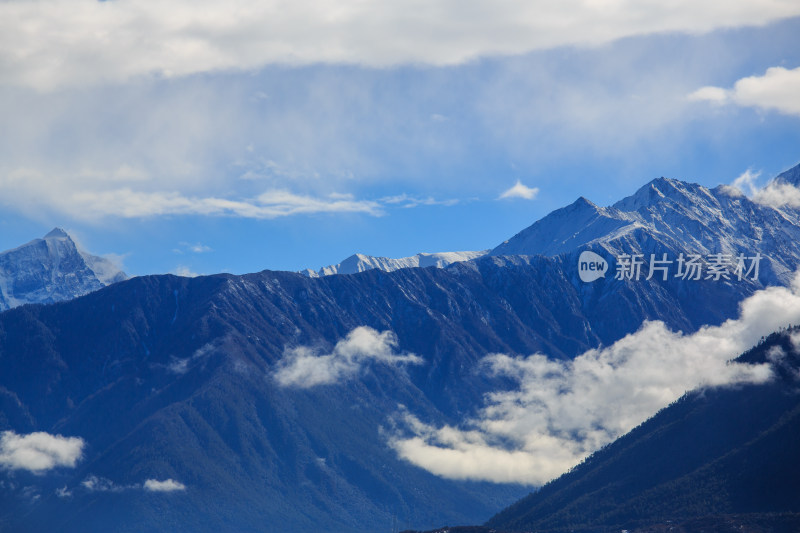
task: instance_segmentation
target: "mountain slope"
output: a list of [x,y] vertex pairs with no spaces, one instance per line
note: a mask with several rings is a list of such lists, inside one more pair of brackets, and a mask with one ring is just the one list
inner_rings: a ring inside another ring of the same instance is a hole
[[773,182],[779,184],[788,184],[792,185],[796,187],[800,186],[800,163],[794,167],[783,172],[774,178]]
[[740,361],[755,363],[773,362],[777,378],[763,385],[751,385],[734,388],[706,389],[690,393],[640,426],[589,458],[582,464],[492,518],[487,526],[512,531],[618,531],[622,529],[653,528],[703,519],[705,531],[726,531],[727,523],[776,525],[774,530],[792,531],[800,525],[800,457],[796,444],[800,436],[800,394],[798,387],[800,372],[800,330],[795,329],[770,336],[767,341],[740,357]]
[[[477,410],[485,393],[504,388],[504,380],[475,371],[481,358],[493,352],[569,357],[638,328],[642,317],[662,318],[675,328],[694,329],[709,321],[721,321],[752,286],[697,282],[693,291],[673,291],[668,283],[603,280],[587,288],[561,258],[531,257],[509,258],[489,257],[440,269],[407,269],[311,279],[298,274],[267,271],[253,275],[182,278],[171,276],[141,277],[119,283],[77,299],[48,306],[27,306],[0,314],[0,429],[25,434],[35,431],[85,438],[87,452],[77,467],[42,476],[15,474],[16,484],[0,484],[0,514],[10,531],[39,530],[86,531],[159,529],[164,519],[172,531],[260,530],[265,522],[290,531],[363,532],[386,528],[396,516],[400,525],[423,527],[444,520],[475,523],[522,494],[522,487],[447,481],[399,459],[386,442],[400,404],[420,419],[435,424],[454,424]],[[359,325],[397,334],[397,351],[417,354],[423,362],[400,367],[375,363],[333,383],[307,388],[285,387],[275,381],[275,371],[293,347],[329,352]],[[148,493],[141,488],[146,480],[174,479],[187,489],[169,494]],[[702,302],[726,300],[725,306],[701,306]]]
[[92,255],[78,248],[70,236],[62,229],[56,228],[41,239],[36,239],[17,248],[0,253],[0,311],[29,303],[50,303],[74,298],[115,282],[123,280],[128,277],[106,259]]

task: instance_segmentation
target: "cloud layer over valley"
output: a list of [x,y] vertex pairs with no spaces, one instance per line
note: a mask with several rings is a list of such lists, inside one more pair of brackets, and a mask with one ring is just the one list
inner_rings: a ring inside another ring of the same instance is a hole
[[483,407],[476,416],[457,427],[430,425],[402,409],[394,420],[397,430],[388,440],[400,457],[446,478],[541,484],[568,470],[592,452],[622,435],[689,391],[698,387],[725,386],[769,381],[772,374],[770,365],[744,365],[729,361],[757,343],[760,337],[787,325],[800,323],[800,280],[799,276],[790,288],[772,287],[758,292],[741,303],[739,317],[717,326],[707,326],[692,334],[669,331],[662,322],[645,322],[640,330],[607,347],[588,351],[571,361],[554,361],[541,354],[520,357],[492,353],[483,360],[484,371],[508,377],[517,383],[517,387],[488,394]]

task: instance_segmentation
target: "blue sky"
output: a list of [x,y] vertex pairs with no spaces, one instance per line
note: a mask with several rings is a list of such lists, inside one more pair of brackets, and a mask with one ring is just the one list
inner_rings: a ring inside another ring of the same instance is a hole
[[[712,186],[731,182],[746,171],[759,173],[758,184],[800,162],[800,6],[795,0],[662,2],[607,0],[548,2],[483,1],[337,2],[202,2],[11,0],[0,4],[0,250],[14,247],[61,225],[93,253],[116,256],[129,274],[247,272],[271,269],[297,270],[336,263],[354,252],[399,257],[420,252],[490,249],[553,210],[584,196],[601,205],[612,204],[652,179],[667,176]],[[519,182],[518,194],[501,196]]]

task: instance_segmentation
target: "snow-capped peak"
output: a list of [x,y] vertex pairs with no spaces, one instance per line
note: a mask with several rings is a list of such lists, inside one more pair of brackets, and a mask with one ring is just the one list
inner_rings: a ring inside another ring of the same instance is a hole
[[[700,185],[667,178],[660,178],[650,182],[628,197],[608,207],[599,207],[582,198],[570,205],[551,213],[491,251],[489,255],[556,255],[573,253],[581,249],[600,247],[612,254],[666,252],[708,255],[717,253],[754,255],[760,253],[765,259],[763,280],[769,283],[788,283],[800,259],[791,243],[800,241],[800,211],[782,210],[754,202],[743,195],[732,195],[726,187],[710,189]],[[800,179],[800,167],[796,167],[778,177],[784,180]]]
[[59,227],[56,227],[43,237],[46,239],[50,239],[57,238],[62,239],[64,238],[71,239],[66,231]]
[[49,303],[70,299],[91,292],[109,284],[127,279],[126,274],[110,261],[80,249],[66,231],[57,227],[39,239],[35,239],[19,247],[0,253],[0,311],[28,303]]
[[576,247],[609,234],[630,223],[627,219],[617,217],[613,209],[599,207],[584,197],[580,197],[570,205],[552,212],[491,251],[489,255],[556,255],[570,251]]

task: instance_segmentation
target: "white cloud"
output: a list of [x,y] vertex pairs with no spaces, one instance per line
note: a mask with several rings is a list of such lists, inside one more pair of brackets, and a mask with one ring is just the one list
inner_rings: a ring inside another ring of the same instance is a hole
[[[739,68],[739,59],[714,55],[707,50],[729,49],[734,36],[722,31],[707,37],[679,37],[681,49],[699,49],[689,64],[655,46],[664,38],[625,40],[608,47],[575,51],[565,56],[559,51],[464,65],[453,69],[412,68],[398,72],[383,69],[313,67],[301,69],[269,68],[259,73],[194,76],[179,80],[146,79],[120,85],[44,93],[0,85],[0,112],[5,126],[0,135],[0,205],[32,217],[79,221],[147,216],[191,215],[253,217],[285,216],[262,208],[257,198],[267,190],[282,190],[331,204],[330,191],[356,192],[359,198],[335,207],[349,212],[386,211],[396,205],[429,204],[428,194],[445,195],[435,203],[456,195],[494,197],[510,184],[488,185],[485,176],[499,160],[515,161],[524,170],[548,168],[576,155],[642,159],[647,146],[666,146],[693,128],[684,127],[697,111],[680,96],[703,83],[709,61],[724,62],[725,69]],[[409,204],[383,204],[377,198],[397,188],[410,192]],[[253,98],[261,89],[271,95],[268,101]],[[447,117],[446,123],[431,120],[432,111]],[[551,171],[540,179],[558,180]],[[758,31],[759,42],[769,32]],[[484,75],[489,64],[494,75]],[[363,190],[378,196],[363,197]]]
[[761,176],[761,172],[754,172],[750,169],[748,169],[736,178],[731,185],[743,192],[751,194],[755,193],[757,189],[755,184],[757,179]]
[[756,184],[761,175],[761,172],[754,172],[750,169],[748,169],[741,174],[729,185],[725,184],[721,185],[722,189],[730,196],[734,197],[747,195],[752,196],[756,195],[759,189]]
[[207,343],[196,350],[191,356],[184,358],[178,358],[174,356],[170,356],[170,363],[166,366],[167,370],[175,374],[181,375],[186,373],[190,368],[203,361],[216,350],[212,343]]
[[723,88],[711,86],[705,86],[689,94],[687,98],[691,101],[707,101],[719,105],[721,105],[727,102],[729,97],[728,92]]
[[349,195],[343,197],[335,195],[326,199],[313,198],[308,196],[297,195],[284,190],[273,190],[261,194],[256,200],[267,210],[277,213],[273,216],[282,216],[298,214],[333,212],[361,212],[373,215],[382,215],[381,207],[377,202],[353,200]]
[[194,253],[206,253],[214,251],[210,246],[200,243],[191,243],[183,241],[179,243],[179,247],[173,249],[174,253],[182,255],[187,252]]
[[725,186],[730,194],[746,194],[755,202],[777,208],[788,207],[796,208],[800,207],[800,189],[790,183],[772,180],[762,187],[757,187],[756,182],[761,175],[761,172],[754,172],[748,169],[733,181],[730,186]]
[[397,343],[397,336],[389,330],[380,333],[370,327],[362,326],[354,329],[343,339],[337,342],[332,352],[327,354],[321,354],[319,349],[302,346],[286,350],[283,357],[279,362],[274,375],[279,384],[290,387],[307,388],[320,385],[334,384],[357,375],[364,367],[373,362],[390,365],[419,364],[423,361],[419,356],[409,353],[396,353]]
[[515,185],[503,192],[498,199],[502,199],[519,198],[529,200],[533,200],[537,195],[540,189],[536,188],[531,188],[524,185],[518,180]]
[[389,436],[389,443],[401,457],[438,475],[450,478],[541,484],[568,470],[593,451],[622,435],[689,390],[701,387],[767,381],[772,375],[769,365],[745,365],[728,362],[758,342],[759,338],[789,323],[800,323],[800,275],[790,288],[772,287],[758,292],[741,303],[739,317],[717,326],[706,326],[690,336],[670,331],[660,322],[646,322],[641,329],[606,348],[591,350],[570,361],[556,361],[539,354],[523,357],[493,354],[483,360],[488,371],[518,381],[518,388],[487,394],[485,405],[478,416],[460,427],[433,427],[404,412],[400,421],[406,428]]
[[796,208],[800,207],[800,189],[788,183],[780,183],[770,182],[762,188],[755,191],[752,196],[754,201],[767,205],[779,208],[786,206]]
[[[662,38],[625,40],[603,48],[572,51],[566,57],[561,50],[487,62],[475,62],[451,69],[412,68],[400,70],[316,66],[295,70],[273,65],[262,72],[222,73],[167,80],[149,77],[118,85],[42,93],[0,84],[0,112],[5,126],[0,134],[0,205],[34,219],[57,218],[65,223],[99,222],[104,219],[180,215],[248,217],[285,216],[285,210],[275,213],[259,204],[258,196],[268,190],[282,190],[331,204],[330,191],[355,192],[358,197],[336,207],[351,212],[389,211],[393,206],[427,204],[432,193],[438,203],[454,196],[496,197],[508,184],[486,182],[485,175],[496,174],[496,161],[513,160],[523,170],[550,168],[579,153],[584,157],[623,158],[632,168],[658,145],[660,151],[696,129],[688,126],[697,113],[681,96],[707,81],[709,61],[720,62],[727,71],[742,67],[733,52],[720,56],[708,50],[730,50],[738,32],[719,32],[706,37],[675,36],[682,50],[695,50],[689,63],[674,54],[663,55]],[[409,204],[384,204],[378,199],[389,191],[410,191]],[[114,9],[132,2],[96,2],[98,9]],[[558,180],[556,172],[544,172],[542,181]],[[758,43],[768,37],[769,29],[757,31]],[[433,112],[449,118],[436,123]],[[269,93],[268,101],[254,95]],[[159,6],[167,14],[173,7]],[[495,74],[485,76],[488,65]]]
[[733,103],[745,107],[755,107],[767,110],[772,110],[791,115],[800,115],[800,71],[800,67],[791,70],[781,67],[770,67],[763,76],[750,76],[736,81],[733,88],[729,90],[712,86],[704,87],[690,94],[688,98],[695,101],[708,101],[716,104]]
[[24,469],[38,474],[57,467],[74,467],[81,458],[85,442],[79,437],[64,437],[60,435],[52,435],[45,432],[36,432],[25,435],[19,435],[12,431],[4,431],[0,436],[0,467],[11,469]]
[[197,253],[202,253],[211,252],[213,249],[209,246],[199,243],[197,243],[192,245],[188,245],[188,247],[192,252]]
[[151,492],[167,492],[182,491],[187,488],[184,484],[170,478],[163,481],[152,479],[145,480],[144,489]]
[[192,271],[190,267],[184,265],[180,265],[176,267],[172,273],[178,276],[185,277],[196,277],[202,275],[198,273],[193,271]]
[[453,65],[486,55],[511,54],[566,45],[595,45],[628,36],[672,31],[705,32],[717,28],[759,24],[800,14],[800,7],[794,0],[677,0],[667,3],[654,0],[597,1],[567,0],[560,2],[508,0],[475,0],[466,5],[454,0],[391,2],[366,2],[343,0],[338,2],[273,0],[257,2],[241,0],[191,2],[180,0],[165,3],[152,0],[98,2],[94,0],[8,0],[0,3],[0,80],[8,84],[26,85],[41,89],[127,79],[150,75],[170,77],[230,69],[250,70],[269,63],[295,64],[346,63],[384,67],[401,64]]

